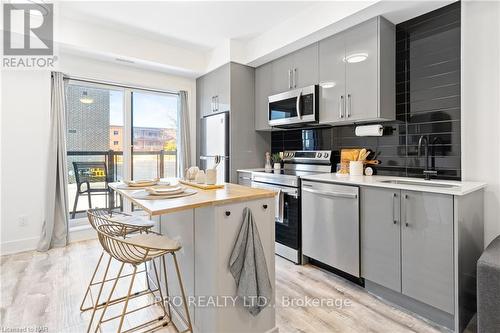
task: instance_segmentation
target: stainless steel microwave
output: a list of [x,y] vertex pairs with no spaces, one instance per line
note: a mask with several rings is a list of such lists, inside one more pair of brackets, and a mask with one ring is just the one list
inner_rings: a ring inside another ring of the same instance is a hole
[[313,85],[302,88],[270,96],[269,95],[268,116],[268,122],[270,126],[286,127],[290,127],[318,122],[318,85]]

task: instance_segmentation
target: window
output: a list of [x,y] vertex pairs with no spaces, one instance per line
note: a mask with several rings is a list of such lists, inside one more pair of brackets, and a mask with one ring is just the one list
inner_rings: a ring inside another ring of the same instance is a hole
[[[67,80],[66,91],[68,175],[68,198],[71,222],[83,223],[86,210],[90,207],[86,191],[88,181],[92,190],[91,197],[91,207],[106,207],[108,203],[115,208],[119,203],[118,197],[106,192],[106,183],[128,179],[175,177],[177,169],[177,112],[178,94],[156,92],[73,80]],[[131,117],[124,116],[131,113]]]

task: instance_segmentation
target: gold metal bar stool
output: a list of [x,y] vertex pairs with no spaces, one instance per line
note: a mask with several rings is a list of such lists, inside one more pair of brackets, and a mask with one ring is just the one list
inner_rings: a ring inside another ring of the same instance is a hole
[[[176,252],[182,248],[179,242],[162,235],[153,232],[140,234],[123,239],[124,226],[119,224],[104,224],[97,226],[98,237],[103,248],[108,254],[121,263],[119,270],[104,306],[95,329],[95,333],[101,328],[102,324],[116,319],[120,319],[117,332],[131,332],[158,323],[153,327],[147,328],[146,332],[150,332],[171,324],[179,333],[192,332],[192,325],[182,279],[176,256]],[[151,261],[158,288],[150,293],[159,292],[160,299],[144,306],[127,311],[130,300],[136,296],[132,292],[136,275],[138,274],[137,266]],[[184,316],[174,307],[169,296],[165,262],[165,258],[167,254],[172,255],[174,262],[182,299]],[[122,330],[125,317],[130,314],[157,304],[161,305],[164,315],[123,331]],[[127,295],[112,302],[113,296],[124,267],[127,263],[133,266],[133,271]],[[165,279],[165,289],[168,294],[164,298],[155,259],[162,260]],[[124,303],[121,315],[105,318],[107,308],[120,303]],[[171,310],[174,310],[185,327],[181,332],[172,320]],[[87,333],[92,329],[92,321],[99,305],[95,304],[94,309]],[[108,277],[106,271],[103,281]],[[102,285],[99,293],[102,293]]]
[[[118,224],[123,226],[124,235],[122,236],[126,237],[136,233],[148,233],[154,225],[154,222],[139,216],[119,212],[111,212],[106,209],[95,208],[87,210],[87,214],[90,225],[97,231],[97,226],[111,223]],[[97,273],[100,267],[105,264],[105,251],[103,250],[90,280],[80,306],[80,311],[85,311],[93,309],[95,305],[92,296],[92,287],[100,285],[113,280],[109,280],[104,279],[104,281],[97,280]],[[112,258],[110,255],[107,264],[104,266],[107,273],[111,264]],[[90,298],[91,306],[84,306],[88,298]],[[103,307],[105,303],[99,303],[99,299],[95,300],[99,307]],[[124,278],[131,275],[129,274],[120,277]],[[146,270],[140,271],[141,272],[145,272]]]

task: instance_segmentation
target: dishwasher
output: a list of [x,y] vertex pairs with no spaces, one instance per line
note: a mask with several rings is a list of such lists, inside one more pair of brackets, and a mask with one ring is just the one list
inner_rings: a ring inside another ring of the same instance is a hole
[[360,277],[359,209],[359,187],[307,181],[305,179],[302,183],[302,237],[303,255],[356,277]]

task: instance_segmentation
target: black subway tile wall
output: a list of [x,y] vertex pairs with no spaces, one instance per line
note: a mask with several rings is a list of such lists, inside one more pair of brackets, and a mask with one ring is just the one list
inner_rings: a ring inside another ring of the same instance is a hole
[[460,96],[460,3],[458,2],[399,24],[396,27],[396,122],[384,123],[384,135],[380,137],[356,137],[354,133],[355,125],[346,126],[278,131],[272,132],[272,151],[331,149],[338,160],[341,148],[351,148],[364,147],[372,150],[381,164],[375,168],[375,174],[384,175],[422,177],[425,164],[424,151],[418,157],[418,142],[421,135],[427,136],[430,144],[429,152],[436,156],[428,162],[438,173],[438,178],[447,179],[461,179]]

